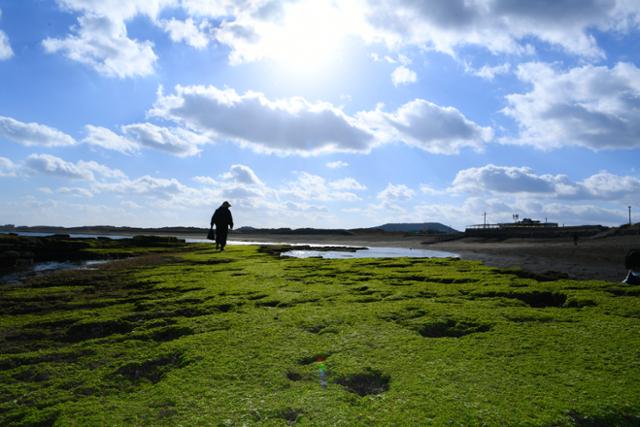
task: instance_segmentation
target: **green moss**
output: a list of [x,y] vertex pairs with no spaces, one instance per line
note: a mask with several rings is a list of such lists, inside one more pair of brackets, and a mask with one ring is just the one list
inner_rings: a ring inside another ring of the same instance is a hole
[[[113,262],[94,271],[66,271],[29,279],[25,284],[0,286],[0,425],[215,425],[293,425],[522,425],[545,426],[638,425],[640,421],[640,292],[611,283],[528,276],[517,271],[491,269],[476,262],[447,259],[354,259],[338,260],[278,258],[253,246],[231,246],[222,254],[203,244],[178,248],[179,252],[156,255],[150,253],[168,248],[128,247],[141,257]],[[328,383],[325,390],[320,385],[318,357],[324,358]]]

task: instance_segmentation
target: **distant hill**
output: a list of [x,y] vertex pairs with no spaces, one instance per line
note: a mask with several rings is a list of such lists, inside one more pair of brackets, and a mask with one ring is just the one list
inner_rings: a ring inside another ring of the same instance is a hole
[[352,233],[343,229],[327,229],[305,228],[292,229],[290,228],[256,228],[249,226],[244,226],[232,231],[235,233],[244,234],[272,234],[295,235],[321,235],[325,234],[330,235],[351,235]]
[[436,234],[458,233],[458,231],[441,223],[435,222],[428,222],[426,223],[388,223],[375,227],[368,228],[371,230],[382,230],[386,232],[394,232],[415,233],[420,232]]

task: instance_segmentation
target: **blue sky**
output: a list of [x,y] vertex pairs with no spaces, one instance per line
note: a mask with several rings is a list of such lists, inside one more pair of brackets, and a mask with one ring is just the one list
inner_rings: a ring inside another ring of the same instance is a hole
[[566,224],[598,223],[615,226],[627,222],[627,205],[640,210],[640,4],[633,0],[543,0],[523,2],[508,0],[351,0],[331,1],[309,0],[121,0],[0,0],[0,223],[55,225],[206,226],[214,207],[229,199],[237,226],[278,227],[364,227],[389,222],[440,222],[459,228],[481,222],[485,211],[489,222],[511,221],[512,214]]

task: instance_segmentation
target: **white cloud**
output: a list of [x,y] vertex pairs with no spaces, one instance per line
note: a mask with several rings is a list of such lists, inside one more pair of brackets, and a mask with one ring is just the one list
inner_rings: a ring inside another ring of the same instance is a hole
[[105,178],[122,178],[126,175],[120,170],[110,168],[94,161],[79,161],[75,163],[66,161],[58,157],[46,154],[32,154],[26,159],[25,164],[26,168],[30,171],[58,177],[95,181],[95,173]]
[[[506,0],[443,0],[424,2],[413,0],[346,0],[338,2],[257,0],[253,1],[159,0],[135,0],[124,2],[116,0],[57,0],[62,9],[81,14],[71,34],[63,39],[46,39],[45,45],[49,51],[61,51],[74,60],[84,63],[109,76],[128,77],[148,75],[152,72],[156,56],[149,41],[137,41],[128,37],[125,23],[139,15],[148,17],[152,23],[168,32],[172,41],[185,42],[199,49],[206,47],[211,39],[229,48],[229,60],[231,64],[271,59],[295,65],[334,61],[345,40],[355,37],[369,44],[383,44],[392,51],[389,55],[371,54],[374,60],[408,65],[396,51],[406,46],[456,55],[459,49],[469,45],[485,48],[494,53],[531,54],[535,52],[530,42],[539,41],[589,59],[603,59],[604,53],[591,31],[628,32],[640,27],[640,13],[637,2],[621,0],[584,0],[578,4],[573,0],[547,1],[543,3]],[[480,69],[481,74],[487,78],[503,70]],[[177,13],[180,18],[157,19],[161,12],[171,15]]]
[[465,169],[458,172],[450,188],[454,191],[462,191],[469,192],[486,190],[498,192],[513,193],[518,192],[541,193],[553,193],[557,182],[561,182],[567,180],[562,176],[554,176],[548,175],[538,176],[529,167],[511,167],[497,166],[490,164],[482,167]]
[[331,169],[335,169],[347,167],[349,164],[346,162],[338,160],[339,161],[335,161],[326,163],[326,167],[330,168]]
[[4,32],[0,30],[0,60],[6,60],[12,57],[14,53],[11,47],[9,40],[7,36]]
[[350,177],[344,178],[329,182],[329,187],[336,190],[346,190],[359,191],[366,190],[367,187],[356,180]]
[[49,147],[74,145],[76,142],[72,137],[56,129],[37,123],[27,123],[19,121],[9,117],[0,116],[0,140],[7,140],[27,146],[44,146]]
[[499,65],[494,66],[484,65],[478,69],[474,68],[468,64],[465,64],[465,71],[466,71],[474,75],[487,80],[493,80],[496,75],[508,74],[511,70],[511,64],[507,63],[504,63]]
[[124,134],[131,138],[141,145],[167,152],[182,157],[191,156],[200,153],[198,145],[203,144],[209,141],[208,137],[180,128],[170,128],[162,127],[149,123],[137,123],[127,125],[122,127]]
[[204,185],[209,186],[213,186],[217,184],[216,180],[210,177],[206,176],[195,176],[197,177],[193,177],[193,180],[198,183]]
[[230,167],[230,170],[222,175],[222,178],[228,181],[231,181],[235,183],[255,185],[260,186],[264,186],[264,183],[262,182],[251,168],[245,165],[235,164]]
[[548,1],[543,3],[535,2],[504,0],[441,1],[421,2],[413,0],[381,0],[370,3],[369,22],[374,29],[373,36],[374,41],[383,41],[390,46],[414,45],[454,55],[457,48],[467,45],[481,46],[495,53],[527,54],[532,52],[532,48],[526,41],[531,38],[563,48],[567,52],[591,58],[599,58],[605,55],[589,31],[596,28],[602,31],[615,30],[622,31],[638,24],[639,9],[635,2],[588,0],[577,3],[571,0]]
[[570,145],[577,145],[597,150],[611,148],[640,148],[640,68],[628,63],[619,63],[613,68],[588,65],[571,69],[567,71],[557,71],[548,64],[536,63],[528,63],[518,67],[517,75],[523,81],[532,84],[532,91],[522,94],[512,94],[507,96],[508,107],[502,111],[517,121],[521,132],[516,139],[505,139],[504,142],[532,145],[542,149],[550,149]]
[[177,86],[175,95],[160,95],[150,114],[157,117],[175,121],[191,129],[220,138],[226,138],[264,152],[311,154],[329,151],[368,151],[372,138],[369,133],[357,126],[354,119],[346,115],[342,110],[327,103],[311,103],[299,97],[273,101],[268,99],[262,93],[250,92],[240,95],[232,89],[221,90],[211,86]]
[[207,47],[210,40],[208,35],[206,32],[209,25],[207,21],[201,21],[197,26],[194,22],[193,19],[189,18],[185,20],[178,20],[173,18],[169,20],[161,21],[161,24],[165,30],[169,33],[171,40],[175,42],[183,42],[197,49],[203,49]]
[[420,187],[420,192],[424,194],[431,195],[441,195],[446,194],[445,191],[436,189],[429,185],[425,184],[421,184]]
[[[360,184],[353,180],[353,182],[347,181],[339,181],[329,182],[323,177],[305,172],[298,172],[296,180],[287,184],[277,191],[283,196],[292,196],[298,199],[328,202],[329,201],[356,201],[361,199],[357,195],[349,191],[343,190],[360,190]],[[354,185],[359,188],[343,188],[346,187],[353,187]]]
[[428,152],[440,154],[457,154],[466,146],[480,151],[484,144],[492,139],[494,133],[490,127],[482,127],[466,118],[461,112],[452,107],[442,107],[422,99],[417,99],[402,106],[394,113],[385,113],[380,105],[375,111],[361,112],[352,117],[329,103],[312,103],[298,97],[279,100],[268,100],[262,93],[250,92],[240,95],[232,89],[220,90],[212,86],[177,86],[174,95],[160,94],[149,115],[172,121],[208,136],[212,139],[228,139],[261,152],[284,154],[313,155],[325,152],[368,152],[376,145],[394,142],[399,142],[418,147]]
[[77,165],[54,156],[45,154],[32,154],[27,159],[25,163],[28,168],[33,171],[49,175],[75,179],[93,180],[94,176],[91,171],[80,167]]
[[623,176],[612,174],[606,171],[599,172],[581,181],[576,182],[572,181],[565,175],[537,174],[531,168],[523,167],[498,166],[490,164],[481,167],[464,169],[458,172],[449,189],[454,192],[462,192],[473,194],[488,192],[494,194],[516,194],[556,199],[561,200],[617,200],[622,201],[637,198],[636,194],[640,194],[640,179],[632,176]]
[[405,185],[401,184],[397,185],[389,183],[385,189],[378,193],[377,198],[385,202],[391,202],[406,201],[412,199],[416,192]]
[[391,75],[391,79],[394,86],[404,85],[417,82],[417,74],[412,70],[403,65],[394,69]]
[[[0,60],[5,60],[11,58],[13,55],[13,51],[10,44],[9,40],[6,34],[0,29]],[[0,9],[0,19],[2,16],[2,12]]]
[[122,0],[56,0],[56,3],[64,10],[79,12],[88,15],[94,15],[105,16],[115,20],[127,20],[139,15],[143,15],[153,19],[165,8],[177,6],[178,2],[175,0],[128,0],[123,2]]
[[123,178],[127,176],[120,170],[118,169],[113,169],[107,166],[101,164],[94,161],[84,161],[80,160],[76,164],[80,169],[89,171],[94,172],[101,176],[105,178]]
[[15,176],[17,167],[10,159],[4,157],[0,157],[0,177],[4,177]]
[[612,174],[606,171],[602,171],[587,178],[579,183],[591,197],[599,199],[628,199],[630,197],[640,201],[640,178],[629,176],[623,176]]
[[111,150],[118,151],[125,154],[129,154],[138,152],[140,148],[139,144],[131,140],[117,134],[108,129],[91,125],[85,125],[88,135],[83,140],[83,142],[92,145],[100,146],[100,147]]
[[60,187],[58,190],[59,193],[64,194],[80,197],[86,197],[88,198],[93,197],[93,193],[88,189],[79,187]]
[[126,178],[117,182],[109,183],[101,183],[96,185],[96,189],[100,191],[108,191],[117,193],[141,195],[155,197],[163,199],[167,199],[180,194],[189,192],[190,189],[181,183],[177,179],[171,178],[172,179],[157,178],[146,175],[133,180]]
[[376,133],[378,140],[386,142],[402,142],[436,154],[458,154],[462,148],[483,149],[483,144],[493,139],[493,130],[489,127],[482,127],[466,118],[460,111],[452,107],[442,107],[422,99],[416,99],[403,105],[395,113],[386,113],[379,108],[371,112],[358,113],[358,117],[362,123]]
[[61,52],[70,59],[89,66],[105,76],[123,78],[145,76],[154,73],[154,64],[157,59],[150,41],[138,41],[128,37],[125,21],[113,19],[107,16],[89,14],[78,17],[78,26],[74,27],[73,34],[62,39],[48,38],[42,42],[44,49],[49,53]]

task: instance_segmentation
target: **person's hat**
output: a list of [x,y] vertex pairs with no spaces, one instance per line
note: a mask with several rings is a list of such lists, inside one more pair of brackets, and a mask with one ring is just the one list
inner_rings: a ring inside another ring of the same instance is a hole
[[231,205],[228,201],[224,201],[222,204],[222,206],[229,207],[231,207]]

